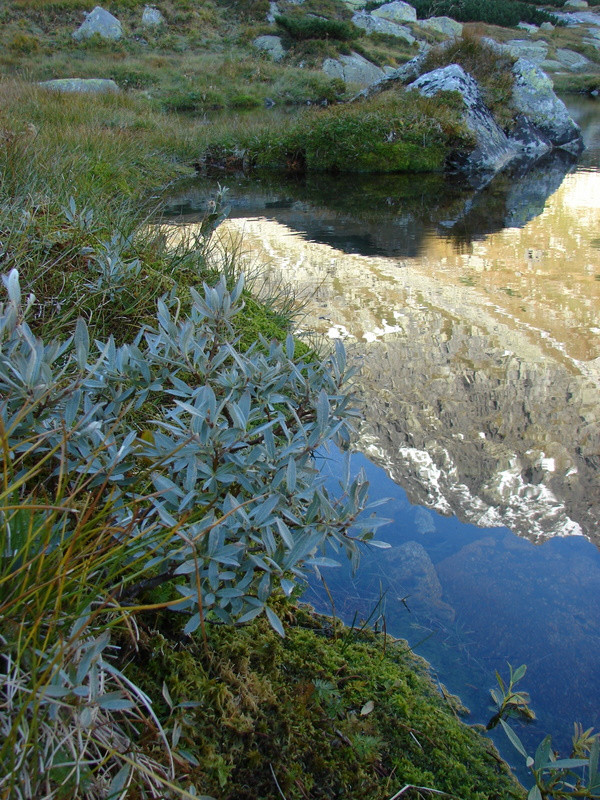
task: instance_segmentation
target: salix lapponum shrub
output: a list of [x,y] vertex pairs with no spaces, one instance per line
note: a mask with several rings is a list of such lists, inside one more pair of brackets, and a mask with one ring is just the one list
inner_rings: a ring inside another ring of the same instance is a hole
[[[0,435],[4,455],[2,499],[2,574],[0,578],[0,633],[7,656],[2,661],[3,687],[11,687],[10,702],[0,703],[0,722],[7,737],[2,755],[9,781],[23,766],[18,744],[33,726],[46,754],[46,783],[52,756],[61,758],[73,787],[87,797],[104,797],[111,782],[117,797],[140,763],[130,727],[118,725],[107,735],[107,713],[148,715],[144,697],[112,667],[105,635],[113,619],[131,615],[145,589],[169,582],[176,594],[171,607],[188,615],[184,630],[189,635],[208,620],[242,624],[263,613],[282,636],[285,629],[272,607],[273,594],[290,595],[308,567],[329,566],[333,561],[322,553],[327,542],[357,560],[357,541],[371,538],[376,522],[359,518],[366,505],[367,486],[362,477],[342,479],[343,489],[331,497],[315,461],[326,442],[347,440],[354,413],[344,384],[349,375],[342,345],[324,360],[295,358],[293,337],[283,343],[261,341],[244,353],[236,346],[233,319],[242,309],[242,278],[231,292],[224,281],[200,294],[192,290],[191,310],[184,318],[175,295],[159,301],[156,328],[141,330],[132,344],[90,341],[89,329],[81,319],[68,342],[44,342],[34,336],[25,319],[34,299],[22,300],[18,274],[15,269],[3,277],[7,298],[0,308]],[[107,742],[93,736],[78,760],[77,747],[52,749],[52,714],[60,716],[64,730],[93,729],[98,717]],[[151,796],[161,776],[157,770],[141,795]],[[31,625],[36,648],[31,670],[30,639],[21,635]],[[87,669],[108,676],[103,689]],[[33,695],[39,698],[34,713],[27,704]],[[126,742],[121,762],[115,742]]]

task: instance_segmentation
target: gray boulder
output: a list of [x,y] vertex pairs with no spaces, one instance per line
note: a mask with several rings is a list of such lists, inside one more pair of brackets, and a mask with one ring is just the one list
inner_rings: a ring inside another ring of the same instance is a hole
[[541,23],[540,30],[547,31],[553,31],[555,28],[554,24],[548,21]]
[[582,148],[581,130],[570,116],[565,105],[554,93],[552,81],[538,66],[520,57],[512,68],[515,79],[513,90],[513,104],[516,110],[527,117],[530,122],[554,145],[576,152]]
[[94,35],[97,34],[106,39],[117,40],[121,38],[122,34],[122,26],[119,20],[100,6],[96,6],[90,13],[88,13],[85,20],[79,28],[71,35],[78,41],[89,38]]
[[373,16],[384,18],[398,23],[407,22],[414,22],[418,19],[415,8],[407,3],[397,0],[386,4],[379,7],[372,12]]
[[563,7],[567,8],[579,10],[588,9],[588,2],[585,0],[566,0]]
[[592,66],[592,62],[584,56],[572,50],[564,48],[557,48],[556,50],[555,59],[565,68],[571,71],[587,70]]
[[340,78],[346,82],[367,86],[382,78],[385,74],[383,70],[357,53],[353,53],[350,55],[343,55],[336,59],[329,58],[324,61],[322,69],[329,77],[336,78]]
[[417,24],[423,29],[437,32],[450,37],[458,37],[462,36],[463,28],[462,24],[446,16],[439,16],[417,21]]
[[97,93],[118,92],[120,87],[112,80],[108,79],[92,79],[68,78],[66,79],[57,79],[45,81],[38,84],[40,87],[56,91],[65,92]]
[[548,51],[548,45],[543,41],[513,40],[509,40],[507,44],[510,54],[515,58],[524,58],[536,64],[541,64],[546,58]]
[[281,38],[279,36],[271,35],[263,35],[254,39],[253,43],[255,47],[265,52],[276,62],[281,60],[285,55],[285,50],[283,47]]
[[518,22],[517,28],[525,31],[529,33],[534,33],[538,31],[538,26],[529,23],[523,22]]
[[416,40],[409,29],[392,21],[364,12],[358,12],[352,16],[352,23],[356,26],[364,30],[368,33],[381,33],[395,36],[403,40],[409,44],[414,44]]
[[485,171],[494,174],[510,162],[519,152],[517,145],[513,144],[495,121],[491,113],[484,103],[477,82],[457,64],[452,64],[444,68],[438,69],[421,76],[407,87],[408,90],[417,90],[424,96],[431,97],[442,91],[454,91],[461,94],[465,108],[465,123],[473,135],[476,143],[475,149],[468,155],[463,167],[466,171],[477,172]]
[[165,20],[160,10],[155,7],[146,5],[144,9],[141,22],[143,27],[151,28],[158,27],[164,24]]

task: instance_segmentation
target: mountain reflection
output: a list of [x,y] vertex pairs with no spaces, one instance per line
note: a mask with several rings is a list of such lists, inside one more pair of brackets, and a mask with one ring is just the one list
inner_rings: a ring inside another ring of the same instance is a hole
[[[365,417],[356,445],[407,490],[411,501],[483,527],[504,525],[531,541],[581,533],[600,546],[600,322],[598,315],[600,296],[600,172],[588,170],[572,171],[572,161],[557,154],[525,175],[502,176],[480,192],[468,192],[442,176],[309,177],[281,188],[270,175],[249,186],[242,177],[231,185],[232,215],[219,231],[222,241],[242,240],[241,261],[267,265],[266,288],[282,279],[309,300],[301,324],[302,330],[346,339],[350,355],[362,368],[355,384]],[[197,186],[172,203],[171,210],[184,213],[170,231],[175,237],[195,228],[207,191]]]

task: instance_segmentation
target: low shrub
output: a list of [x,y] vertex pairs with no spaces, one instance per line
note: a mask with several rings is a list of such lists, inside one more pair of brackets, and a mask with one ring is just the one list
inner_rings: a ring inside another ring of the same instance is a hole
[[451,148],[469,143],[470,138],[462,126],[458,107],[453,96],[443,99],[438,95],[434,101],[420,97],[415,93],[385,93],[371,101],[341,105],[304,114],[295,124],[275,132],[269,131],[248,144],[249,150],[258,165],[302,171],[371,172],[440,171]]
[[29,54],[40,51],[40,43],[37,37],[29,34],[19,33],[12,38],[8,44],[8,49],[15,53]]
[[[415,8],[419,19],[424,19],[434,16],[447,15],[458,21],[467,22],[481,22],[508,27],[516,27],[520,21],[538,25],[546,21],[557,23],[557,18],[544,10],[540,10],[529,3],[518,0],[496,0],[492,3],[487,0],[413,0],[412,4]],[[368,7],[378,7],[382,3],[370,3]]]
[[280,15],[276,17],[277,24],[293,39],[297,40],[316,39],[331,39],[341,41],[350,41],[361,35],[360,30],[350,23],[342,21],[309,16],[286,16]]

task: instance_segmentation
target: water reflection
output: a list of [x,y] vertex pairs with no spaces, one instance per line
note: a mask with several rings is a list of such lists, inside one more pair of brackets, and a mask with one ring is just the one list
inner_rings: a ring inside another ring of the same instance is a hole
[[[356,578],[342,569],[326,574],[339,611],[350,621],[355,613],[366,618],[385,592],[387,630],[404,637],[434,664],[442,679],[484,720],[494,671],[506,662],[529,664],[529,684],[541,722],[523,737],[535,745],[547,731],[559,734],[554,743],[565,749],[573,720],[600,727],[600,610],[595,600],[600,590],[600,552],[585,539],[600,545],[600,192],[600,127],[597,104],[569,102],[589,145],[578,168],[556,156],[532,172],[501,177],[481,192],[468,191],[440,176],[379,177],[375,179],[310,178],[282,189],[265,177],[250,189],[243,181],[232,184],[233,216],[219,232],[225,242],[242,238],[246,262],[270,264],[270,276],[281,277],[310,299],[301,329],[346,339],[349,355],[362,368],[356,386],[365,419],[355,446],[369,457],[355,456],[368,472],[374,496],[393,496],[385,515],[395,518],[385,537],[393,546],[391,551],[367,553]],[[172,207],[188,215],[176,224],[193,226],[206,197],[206,188],[188,190]],[[314,602],[327,611],[329,599],[316,586],[311,589]]]

